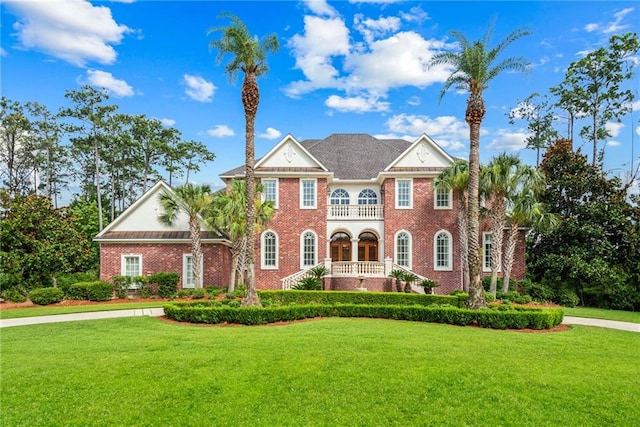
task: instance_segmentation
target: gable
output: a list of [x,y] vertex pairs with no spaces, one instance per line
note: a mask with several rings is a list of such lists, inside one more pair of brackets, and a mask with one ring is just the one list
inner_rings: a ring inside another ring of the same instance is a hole
[[288,135],[279,143],[256,163],[255,168],[278,169],[282,169],[293,168],[297,169],[304,168],[319,168],[324,171],[328,170],[322,164],[299,143],[290,135]]
[[448,168],[454,161],[452,157],[448,155],[445,151],[428,136],[424,134],[413,143],[412,145],[384,170],[389,171],[396,169],[433,169]]

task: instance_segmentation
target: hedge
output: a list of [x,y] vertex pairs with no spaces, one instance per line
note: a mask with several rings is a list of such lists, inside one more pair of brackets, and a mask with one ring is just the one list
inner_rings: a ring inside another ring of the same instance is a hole
[[49,287],[47,288],[39,288],[32,290],[29,294],[29,298],[34,304],[43,305],[47,305],[59,302],[63,300],[64,296],[64,291],[58,288]]
[[96,301],[106,301],[112,298],[114,289],[112,284],[102,281],[96,281],[92,282],[82,282],[76,283],[70,286],[67,292],[70,299]]
[[258,291],[259,298],[270,300],[275,303],[283,305],[296,304],[358,304],[381,305],[421,305],[426,306],[434,304],[446,304],[458,307],[465,307],[467,296],[460,296],[398,293],[386,292],[361,292],[339,291],[298,291],[294,290],[278,291],[266,291]]
[[424,305],[322,304],[313,304],[260,307],[241,307],[215,306],[213,302],[184,302],[164,304],[164,312],[168,318],[182,322],[215,324],[222,323],[232,323],[253,325],[320,317],[363,317],[451,324],[464,326],[476,322],[482,327],[502,329],[545,329],[554,327],[562,322],[562,309],[526,309],[500,310],[492,309],[474,310],[450,306]]

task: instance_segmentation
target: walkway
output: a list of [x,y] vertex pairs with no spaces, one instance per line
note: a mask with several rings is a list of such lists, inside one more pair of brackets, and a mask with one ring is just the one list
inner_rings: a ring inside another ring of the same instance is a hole
[[[68,314],[41,316],[10,319],[0,319],[0,328],[47,323],[63,322],[83,320],[103,319],[124,317],[147,316],[158,317],[164,315],[163,308],[146,308],[144,309],[120,310],[91,312]],[[636,332],[640,332],[640,324],[625,322],[608,320],[565,316],[563,320],[563,324],[594,326]]]

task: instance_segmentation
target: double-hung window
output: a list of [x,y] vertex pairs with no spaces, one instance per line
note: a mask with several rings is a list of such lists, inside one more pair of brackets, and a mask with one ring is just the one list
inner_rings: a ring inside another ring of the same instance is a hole
[[316,200],[317,198],[316,193],[317,179],[300,179],[300,209],[316,209]]
[[302,248],[301,261],[301,268],[305,269],[313,267],[317,264],[316,247],[316,235],[311,231],[307,231],[302,234],[301,243]]
[[450,233],[443,230],[436,234],[434,242],[434,270],[452,270],[452,238]]
[[261,261],[261,267],[264,269],[278,269],[278,245],[277,238],[276,234],[272,231],[265,231],[262,236],[261,253],[262,257]]
[[412,209],[412,180],[408,179],[396,179],[396,208],[401,209]]
[[452,191],[439,188],[436,188],[435,193],[435,202],[434,209],[452,209],[451,198]]
[[411,269],[411,237],[408,232],[402,231],[396,234],[395,245],[395,263],[403,267]]
[[136,254],[129,255],[122,255],[122,265],[121,272],[123,276],[136,277],[142,275],[142,255]]
[[263,188],[262,196],[264,201],[272,201],[274,208],[278,208],[278,182],[277,178],[263,178],[261,181]]

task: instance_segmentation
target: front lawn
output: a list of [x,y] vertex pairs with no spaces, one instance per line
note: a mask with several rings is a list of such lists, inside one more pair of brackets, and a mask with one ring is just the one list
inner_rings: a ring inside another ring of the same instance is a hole
[[611,310],[587,307],[580,307],[570,308],[564,307],[563,310],[566,316],[593,318],[636,323],[640,323],[640,312],[634,312],[618,310]]
[[85,305],[78,305],[64,306],[58,305],[36,306],[17,308],[4,308],[0,309],[0,319],[6,319],[65,314],[101,311],[122,310],[144,308],[152,308],[161,307],[168,301],[164,300],[159,300],[155,302],[135,302],[135,301],[123,303],[92,303]]
[[141,317],[4,328],[0,336],[1,411],[4,425],[128,425],[312,426],[445,425],[513,425],[524,426],[565,425],[632,425],[640,416],[637,350],[640,346],[640,334],[580,326],[564,332],[529,333],[377,319],[330,318],[289,324],[252,327],[238,326],[202,326],[167,323],[155,318]]

